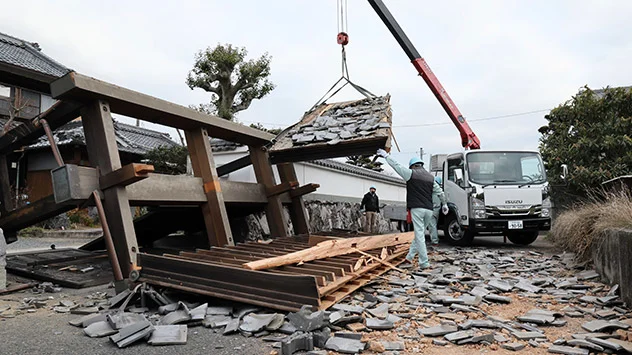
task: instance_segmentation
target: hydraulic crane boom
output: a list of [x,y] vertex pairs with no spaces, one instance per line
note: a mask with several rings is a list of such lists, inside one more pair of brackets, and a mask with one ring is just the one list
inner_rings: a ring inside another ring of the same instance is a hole
[[385,5],[382,0],[367,0],[403,49],[420,75],[424,80],[440,103],[460,133],[462,141],[462,146],[468,149],[480,149],[480,142],[477,136],[472,130],[459,110],[430,68],[425,60],[421,56]]

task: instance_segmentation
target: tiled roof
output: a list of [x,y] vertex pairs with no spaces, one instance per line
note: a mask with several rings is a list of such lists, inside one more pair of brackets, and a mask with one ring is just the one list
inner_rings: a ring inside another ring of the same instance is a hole
[[390,107],[389,102],[390,96],[363,99],[350,103],[344,103],[334,104],[322,112],[314,119],[304,123],[297,125],[289,131],[293,145],[298,146],[311,143],[320,142],[327,142],[331,145],[337,144],[338,142],[361,137],[371,136],[378,128],[390,128],[390,123],[385,119],[389,114]]
[[217,138],[210,138],[210,142],[212,149],[212,151],[216,152],[229,151],[233,151],[237,149],[238,148],[243,146],[243,144],[228,141],[223,139]]
[[[118,145],[119,151],[140,155],[142,155],[155,148],[162,146],[173,146],[178,144],[171,140],[169,134],[155,131],[114,121],[115,133]],[[53,135],[58,146],[69,145],[85,145],[85,137],[81,121],[72,121],[54,131]],[[42,136],[33,143],[26,148],[28,149],[40,149],[51,146],[50,145],[46,136]],[[3,126],[6,120],[0,120],[0,127]]]
[[386,174],[369,169],[337,161],[330,159],[324,159],[322,160],[318,160],[306,162],[308,164],[312,164],[341,171],[348,172],[353,174],[371,178],[373,178],[400,184],[405,186],[405,181],[397,176],[386,175]]
[[62,65],[51,58],[42,53],[37,43],[32,43],[1,33],[0,34],[0,61],[12,65],[55,77],[60,77],[71,71],[71,70]]

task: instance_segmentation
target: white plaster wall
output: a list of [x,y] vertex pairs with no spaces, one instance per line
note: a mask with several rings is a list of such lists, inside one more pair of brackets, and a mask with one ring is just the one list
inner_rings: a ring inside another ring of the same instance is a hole
[[[406,190],[404,186],[388,181],[358,175],[308,163],[295,163],[295,168],[300,184],[313,183],[321,184],[316,194],[361,199],[364,194],[368,191],[370,186],[376,186],[378,195],[382,201],[394,201],[405,202]],[[216,166],[220,166],[243,156],[248,153],[245,149],[231,152],[219,152],[214,154]],[[252,165],[229,174],[228,179],[232,181],[252,182],[256,182]],[[275,168],[275,178],[279,181],[278,175]]]

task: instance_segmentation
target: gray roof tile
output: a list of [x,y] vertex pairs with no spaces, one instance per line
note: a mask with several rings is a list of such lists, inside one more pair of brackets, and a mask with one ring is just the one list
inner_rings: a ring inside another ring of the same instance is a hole
[[[171,140],[168,134],[126,124],[120,122],[114,121],[115,133],[119,150],[124,152],[142,155],[155,148],[162,146],[173,146],[178,144]],[[85,137],[81,121],[73,121],[53,131],[53,135],[58,146],[69,145],[85,145]],[[30,150],[46,148],[50,146],[46,136],[42,136],[26,148]],[[5,125],[6,119],[0,119],[0,128]]]
[[1,33],[0,34],[0,61],[12,65],[45,74],[56,77],[60,77],[72,71],[44,54],[36,43],[32,43]]

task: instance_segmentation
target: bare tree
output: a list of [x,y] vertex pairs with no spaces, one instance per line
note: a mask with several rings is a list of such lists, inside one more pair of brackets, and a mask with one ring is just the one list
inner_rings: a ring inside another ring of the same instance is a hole
[[20,113],[27,107],[29,106],[29,100],[22,100],[16,97],[14,98],[10,98],[4,99],[8,104],[8,111],[9,119],[4,125],[1,133],[0,131],[0,136],[5,135],[12,127],[13,123],[16,119],[20,117]]

